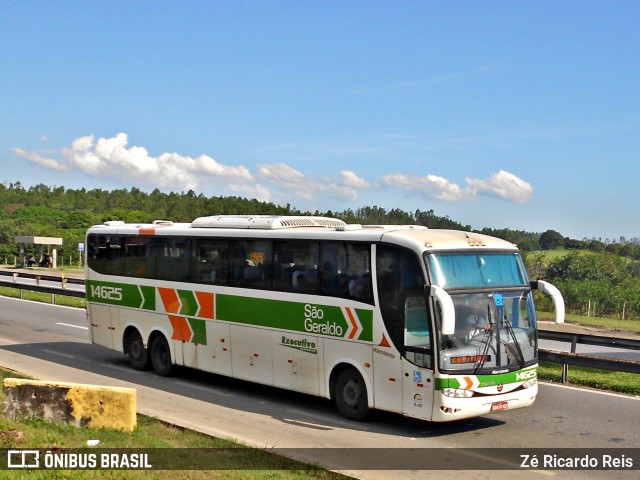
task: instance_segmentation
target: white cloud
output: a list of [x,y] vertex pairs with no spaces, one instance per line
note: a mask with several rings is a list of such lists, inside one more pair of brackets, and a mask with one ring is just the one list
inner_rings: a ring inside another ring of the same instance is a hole
[[66,171],[69,167],[65,164],[57,161],[53,159],[47,158],[42,156],[36,152],[29,152],[22,149],[18,147],[11,149],[14,153],[30,162],[48,169],[59,171]]
[[475,200],[478,196],[487,195],[497,197],[504,200],[520,204],[527,202],[533,194],[533,185],[506,171],[502,170],[485,180],[466,178],[467,187],[464,188],[442,177],[434,175],[428,175],[424,177],[417,177],[400,174],[387,175],[382,178],[385,185],[399,188],[408,193],[415,193],[425,197],[450,202],[465,200]]
[[357,176],[357,174],[352,171],[346,170],[341,172],[342,181],[342,185],[347,187],[362,188],[370,188],[370,183],[364,179]]
[[502,170],[497,173],[487,180],[480,180],[467,178],[466,182],[475,195],[485,193],[512,202],[519,204],[525,203],[530,199],[533,194],[533,188],[531,184],[504,170]]
[[[241,185],[245,182],[251,182],[253,177],[247,168],[240,166],[225,166],[205,154],[194,158],[174,153],[164,153],[156,157],[152,156],[144,147],[136,146],[128,147],[128,135],[120,132],[115,137],[95,139],[93,135],[81,137],[73,141],[70,147],[60,149],[61,159],[45,158],[34,152],[27,152],[19,148],[13,148],[15,153],[33,163],[51,169],[60,170],[76,169],[90,176],[114,178],[128,182],[134,181],[155,186],[182,189],[195,189],[206,183],[218,184],[222,187],[227,187],[229,183],[233,183],[238,191],[244,191]],[[246,190],[255,190],[254,186],[249,183]]]
[[309,176],[285,163],[257,164],[254,172],[241,165],[225,165],[204,154],[194,158],[176,153],[163,153],[158,156],[152,156],[145,147],[128,145],[127,133],[119,133],[112,138],[96,138],[92,135],[79,137],[55,156],[46,156],[39,152],[30,152],[17,147],[13,149],[14,153],[28,161],[48,169],[58,171],[77,170],[91,177],[116,179],[127,185],[144,185],[181,191],[189,189],[246,196],[260,200],[291,203],[294,198],[308,205],[319,204],[324,200],[337,200],[341,202],[357,202],[359,190],[376,189],[382,186],[400,189],[410,195],[418,195],[446,202],[472,201],[480,196],[490,196],[514,203],[524,203],[532,197],[533,191],[531,184],[506,171],[502,170],[485,180],[466,178],[466,186],[461,186],[443,177],[431,174],[422,177],[400,173],[385,175],[374,184],[351,170],[342,170],[335,175]]
[[276,164],[259,164],[256,176],[267,181],[275,186],[279,192],[285,191],[297,198],[309,202],[317,200],[320,196],[324,196],[342,200],[354,201],[358,198],[355,188],[367,188],[369,183],[350,171],[342,171],[339,178],[327,177],[307,177],[302,173],[283,163]]
[[258,164],[258,171],[256,176],[272,183],[288,189],[298,189],[303,187],[307,181],[302,173],[283,163],[279,163],[277,164]]
[[383,181],[385,185],[396,187],[410,193],[417,193],[428,198],[432,198],[443,201],[452,202],[458,201],[468,197],[468,192],[456,184],[442,177],[434,175],[428,175],[424,177],[409,176],[402,174],[395,174],[383,176]]
[[267,188],[259,184],[253,184],[253,185],[245,183],[237,184],[232,183],[232,184],[227,185],[227,189],[231,192],[244,196],[248,198],[253,198],[257,200],[266,202],[273,201],[273,196],[271,191]]

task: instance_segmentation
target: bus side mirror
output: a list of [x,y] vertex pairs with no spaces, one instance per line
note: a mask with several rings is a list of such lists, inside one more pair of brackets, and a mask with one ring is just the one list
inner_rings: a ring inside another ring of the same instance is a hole
[[531,287],[540,291],[550,296],[553,302],[555,311],[555,323],[559,324],[564,323],[565,313],[565,307],[563,298],[561,293],[558,288],[551,284],[541,280],[531,282]]
[[429,295],[437,301],[440,307],[441,315],[441,335],[453,335],[455,331],[455,310],[453,302],[450,295],[442,288],[435,285],[430,285]]

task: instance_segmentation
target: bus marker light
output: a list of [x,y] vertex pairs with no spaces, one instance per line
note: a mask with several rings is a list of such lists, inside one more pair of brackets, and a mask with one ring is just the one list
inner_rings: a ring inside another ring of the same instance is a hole
[[364,362],[364,367],[366,368],[370,368],[371,366],[371,364],[367,362],[365,364]]

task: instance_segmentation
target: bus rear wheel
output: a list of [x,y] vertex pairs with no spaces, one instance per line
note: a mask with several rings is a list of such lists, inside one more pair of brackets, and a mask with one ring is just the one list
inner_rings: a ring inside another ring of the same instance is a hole
[[346,368],[340,372],[336,380],[334,391],[334,398],[338,409],[342,416],[350,420],[360,421],[364,419],[369,412],[367,393],[367,389],[363,379],[359,372],[352,368]]
[[149,356],[148,351],[145,347],[141,334],[137,330],[133,330],[127,335],[125,348],[128,353],[129,362],[132,367],[138,370],[144,370],[148,368],[149,364]]
[[150,348],[150,357],[152,366],[155,373],[161,376],[170,376],[173,367],[169,345],[163,335],[158,335],[152,340]]

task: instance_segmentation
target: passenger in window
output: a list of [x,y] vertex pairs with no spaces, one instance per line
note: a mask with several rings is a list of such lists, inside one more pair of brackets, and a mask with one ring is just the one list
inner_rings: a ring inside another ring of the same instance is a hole
[[372,300],[372,288],[371,277],[370,272],[365,272],[358,277],[357,277],[349,281],[348,285],[349,293],[352,298],[368,301]]

